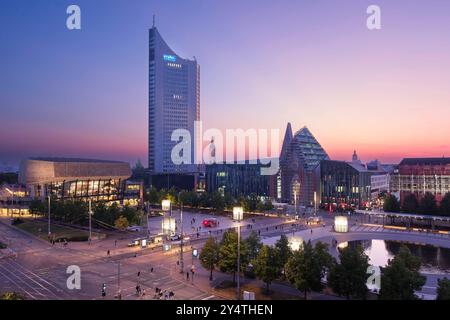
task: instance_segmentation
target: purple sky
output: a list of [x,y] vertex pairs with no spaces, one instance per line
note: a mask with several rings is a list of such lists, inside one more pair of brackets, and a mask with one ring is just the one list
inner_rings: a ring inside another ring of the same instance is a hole
[[[147,136],[148,29],[151,25],[153,12],[157,15],[157,27],[169,45],[182,56],[188,58],[196,57],[201,66],[201,113],[205,128],[280,128],[282,137],[288,120],[296,131],[306,124],[333,159],[349,159],[355,148],[363,160],[379,159],[390,163],[409,156],[450,156],[450,2],[446,0],[400,0],[394,1],[366,0],[199,1],[100,0],[50,1],[1,0],[0,9],[0,163],[16,164],[23,156],[70,156],[126,160],[132,162],[140,159],[146,166]],[[68,31],[65,25],[67,5],[75,3],[82,9],[82,31]],[[382,30],[370,32],[366,27],[366,7],[371,4],[380,5],[382,12]]]

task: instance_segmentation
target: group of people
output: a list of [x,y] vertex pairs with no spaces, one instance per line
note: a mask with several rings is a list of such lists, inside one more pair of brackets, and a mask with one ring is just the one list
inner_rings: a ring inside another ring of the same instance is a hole
[[155,290],[155,292],[154,299],[163,300],[169,300],[173,299],[174,295],[175,295],[173,291],[166,292],[168,291],[166,290],[163,291],[161,288],[156,287]]

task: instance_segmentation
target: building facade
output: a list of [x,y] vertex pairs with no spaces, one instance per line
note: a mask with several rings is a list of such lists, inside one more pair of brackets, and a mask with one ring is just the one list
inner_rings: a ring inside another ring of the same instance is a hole
[[[129,164],[124,162],[83,159],[49,158],[32,158],[21,161],[19,176],[19,183],[25,186],[27,194],[32,198],[45,199],[48,195],[57,200],[73,199],[99,201],[119,201],[123,200],[127,189],[127,180],[131,175],[131,169]],[[131,189],[137,189],[134,185]]]
[[432,193],[435,197],[438,204],[440,204],[440,202],[446,193],[450,192],[450,158],[441,157],[443,158],[405,158],[399,163],[398,174],[392,176],[391,180],[392,190],[400,193],[400,201],[403,205],[403,201],[408,194],[415,194],[419,202],[426,192]]
[[252,194],[262,197],[271,197],[271,191],[270,185],[272,176],[266,175],[261,175],[262,164],[251,164],[247,163],[221,164],[212,164],[206,165],[206,190],[209,192],[220,192],[223,194],[227,193],[236,198],[240,196],[248,196]]
[[322,160],[328,160],[329,158],[326,152],[312,134],[307,127],[302,128],[293,135],[290,122],[288,123],[280,156],[280,189],[281,201],[287,203],[293,203],[307,207],[314,206],[314,192],[318,189],[317,180],[315,174],[315,170]]
[[[200,120],[200,67],[196,60],[183,59],[172,50],[163,39],[154,25],[149,31],[149,104],[148,161],[150,175],[161,174],[179,174],[196,172],[198,167],[194,164],[195,146],[195,121]],[[182,129],[189,132],[191,138],[190,155],[184,155],[190,157],[190,163],[175,164],[171,157],[173,148],[179,141],[172,141],[172,133],[178,129]]]
[[369,205],[371,200],[371,176],[375,173],[370,171],[363,165],[351,162],[326,160],[321,162],[319,167],[320,177],[320,202],[322,206],[332,211],[337,208],[363,208]]

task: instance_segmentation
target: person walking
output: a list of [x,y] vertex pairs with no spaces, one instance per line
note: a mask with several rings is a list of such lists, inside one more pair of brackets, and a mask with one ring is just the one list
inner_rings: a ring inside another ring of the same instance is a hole
[[107,250],[107,256],[110,256],[110,250]]
[[189,272],[186,272],[186,280],[189,281]]

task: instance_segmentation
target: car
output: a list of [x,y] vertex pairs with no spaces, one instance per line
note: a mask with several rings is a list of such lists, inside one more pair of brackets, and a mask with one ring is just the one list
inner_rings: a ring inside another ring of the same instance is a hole
[[204,219],[202,223],[204,227],[210,227],[212,228],[217,226],[218,224],[218,223],[217,219],[213,218],[207,218],[209,219]]
[[141,241],[141,239],[135,239],[131,241],[128,245],[128,247],[135,247],[140,245]]
[[139,232],[143,230],[141,226],[131,226],[127,228],[128,231]]
[[167,240],[172,241],[177,241],[181,240],[181,236],[179,234],[175,234],[173,235],[167,236]]

